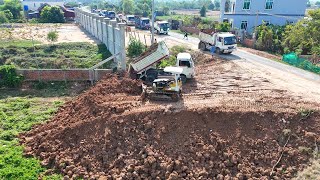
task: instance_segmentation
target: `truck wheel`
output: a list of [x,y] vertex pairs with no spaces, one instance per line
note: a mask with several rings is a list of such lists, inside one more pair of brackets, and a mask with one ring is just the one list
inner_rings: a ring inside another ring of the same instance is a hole
[[205,43],[201,42],[199,44],[199,49],[203,51],[206,51],[206,47]]
[[187,79],[185,75],[180,75],[182,83],[183,84],[185,84],[187,81]]
[[220,48],[216,48],[216,52],[217,54],[221,54],[221,52]]

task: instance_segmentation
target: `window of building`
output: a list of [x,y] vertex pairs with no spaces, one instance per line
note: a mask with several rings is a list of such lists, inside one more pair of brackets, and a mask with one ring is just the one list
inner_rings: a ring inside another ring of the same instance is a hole
[[249,10],[250,8],[250,6],[251,0],[244,0],[243,9],[245,10]]
[[273,0],[266,0],[266,8],[265,9],[271,10],[273,7]]
[[241,24],[241,30],[247,30],[248,22],[249,21],[242,21]]

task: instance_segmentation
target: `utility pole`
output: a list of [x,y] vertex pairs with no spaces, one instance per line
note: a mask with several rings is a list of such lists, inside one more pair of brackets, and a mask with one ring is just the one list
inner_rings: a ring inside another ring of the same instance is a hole
[[151,42],[152,45],[154,42],[154,20],[155,22],[154,15],[155,11],[154,10],[155,6],[154,8],[154,0],[152,0],[152,22],[151,29],[152,27],[151,31],[152,35]]
[[256,35],[257,31],[256,30],[258,22],[259,15],[259,11],[257,11],[256,16],[255,24],[254,33],[254,38],[253,36],[254,41],[256,41],[257,33]]

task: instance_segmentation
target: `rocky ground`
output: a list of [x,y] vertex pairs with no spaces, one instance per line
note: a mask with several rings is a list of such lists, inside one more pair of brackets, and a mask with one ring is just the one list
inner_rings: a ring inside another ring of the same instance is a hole
[[197,52],[193,54],[197,60],[197,74],[194,80],[190,80],[184,87],[183,100],[175,103],[167,102],[140,101],[141,82],[117,75],[109,75],[95,86],[63,106],[51,121],[34,127],[30,132],[20,135],[21,142],[26,146],[25,155],[40,157],[43,165],[49,168],[48,174],[57,171],[65,175],[65,179],[81,177],[85,179],[248,179],[289,179],[308,166],[313,152],[320,143],[320,116],[318,103],[306,101],[289,93],[284,89],[270,82],[262,76],[252,74],[231,61],[226,61]]

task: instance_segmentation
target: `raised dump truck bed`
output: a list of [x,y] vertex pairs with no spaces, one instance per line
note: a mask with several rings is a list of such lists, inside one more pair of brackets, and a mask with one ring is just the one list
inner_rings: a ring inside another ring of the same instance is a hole
[[140,56],[138,58],[134,59],[132,63],[130,63],[130,74],[140,75],[144,72],[145,72],[149,69],[156,63],[169,56],[169,50],[165,43],[166,42],[161,41],[161,42],[153,44],[149,49]]

